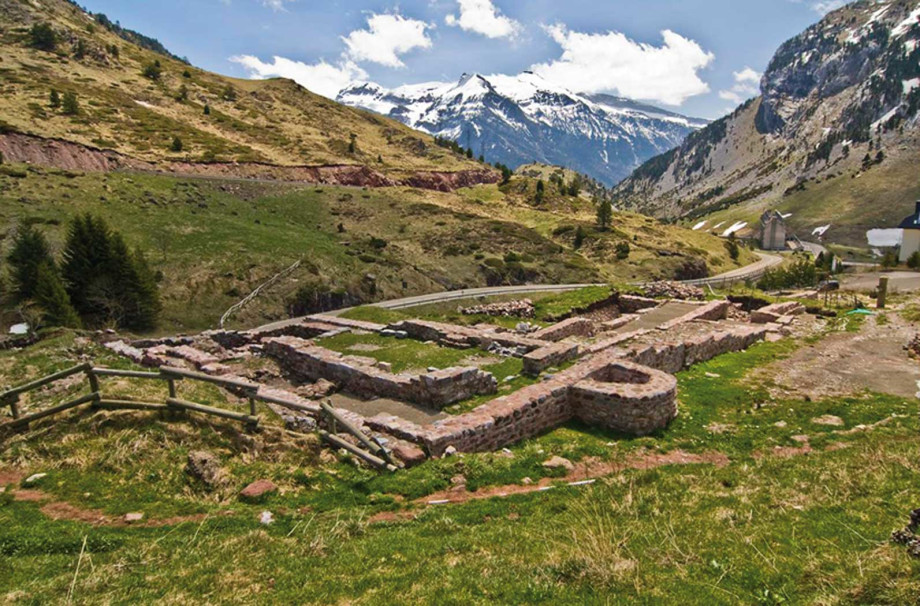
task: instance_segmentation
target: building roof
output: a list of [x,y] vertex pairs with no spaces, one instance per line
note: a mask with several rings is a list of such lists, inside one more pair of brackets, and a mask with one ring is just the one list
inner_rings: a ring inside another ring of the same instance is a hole
[[920,199],[916,203],[916,208],[914,214],[905,218],[898,227],[904,229],[920,230]]

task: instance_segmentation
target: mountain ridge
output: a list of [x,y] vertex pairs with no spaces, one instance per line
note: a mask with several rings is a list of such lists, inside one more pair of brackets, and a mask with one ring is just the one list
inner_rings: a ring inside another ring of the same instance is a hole
[[580,95],[553,84],[531,72],[523,72],[517,76],[465,74],[456,82],[429,82],[388,89],[372,82],[356,83],[342,90],[336,100],[345,104],[370,110],[395,119],[424,132],[453,140],[489,160],[514,167],[534,162],[565,166],[611,185],[627,175],[645,159],[675,146],[689,133],[706,125],[707,121],[687,117],[655,107],[612,95]]
[[714,224],[724,221],[754,221],[762,211],[773,208],[793,214],[787,222],[803,234],[833,222],[828,238],[847,244],[866,245],[865,232],[870,228],[889,226],[909,212],[920,189],[916,178],[909,178],[909,167],[920,160],[920,49],[920,5],[914,0],[889,0],[881,2],[863,0],[840,8],[779,47],[762,78],[760,95],[744,103],[731,114],[690,135],[682,145],[647,162],[616,187],[614,194],[624,207],[667,219],[711,219]]

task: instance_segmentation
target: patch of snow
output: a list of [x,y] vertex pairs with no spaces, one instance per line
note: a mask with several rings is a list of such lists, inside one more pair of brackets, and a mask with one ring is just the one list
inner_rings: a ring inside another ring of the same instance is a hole
[[31,326],[27,323],[20,323],[12,325],[9,329],[9,334],[14,335],[24,335],[28,334]]
[[723,221],[712,227],[713,230],[717,230],[727,222],[725,221]]
[[898,113],[900,107],[895,107],[884,115],[877,121],[873,123],[870,127],[871,131],[875,131],[879,126],[886,123]]
[[735,233],[746,227],[748,223],[745,221],[738,221],[731,226],[722,233],[722,237],[727,237],[734,233]]
[[793,215],[792,214],[791,212],[789,213],[781,213],[781,212],[779,213],[782,218],[785,219],[786,219]]
[[703,228],[703,227],[709,222],[705,220],[696,224],[692,229],[693,231],[697,231]]
[[879,21],[885,14],[889,10],[890,6],[889,5],[885,5],[874,13],[866,24],[867,26]]
[[896,228],[883,228],[881,229],[871,229],[866,232],[866,235],[869,246],[874,247],[895,247],[901,244],[903,236],[903,230]]
[[903,90],[903,94],[906,95],[910,94],[916,88],[920,87],[920,78],[912,78],[914,79],[906,80],[902,81]]
[[818,227],[812,230],[812,235],[823,236],[831,228],[831,224]]
[[891,37],[899,37],[904,35],[911,27],[917,23],[920,18],[920,6],[919,6],[913,10],[908,17],[898,24],[891,32]]
[[145,108],[152,109],[157,107],[151,104],[140,100],[135,99],[134,102],[139,105]]

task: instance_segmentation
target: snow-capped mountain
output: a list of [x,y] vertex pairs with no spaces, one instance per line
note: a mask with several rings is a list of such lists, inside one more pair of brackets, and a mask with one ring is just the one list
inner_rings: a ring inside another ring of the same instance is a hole
[[531,162],[559,165],[584,173],[608,185],[617,183],[646,160],[680,144],[688,134],[706,125],[707,121],[689,118],[654,107],[610,95],[579,95],[555,85],[529,71],[516,76],[466,74],[456,83],[437,82],[404,86],[390,90],[373,83],[357,83],[341,91],[336,99],[341,103],[366,109],[397,119],[412,127],[434,135],[454,140],[491,162],[501,162],[513,168]]
[[[630,208],[661,217],[699,219],[720,211],[719,220],[749,217],[771,207],[793,213],[787,224],[806,233],[832,222],[834,226],[826,236],[849,244],[864,244],[867,229],[895,225],[913,209],[918,190],[917,169],[920,152],[920,0],[862,0],[845,5],[780,46],[761,79],[761,96],[742,105],[735,112],[688,136],[681,146],[647,162],[616,188],[616,198]],[[737,207],[737,216],[726,216],[725,210]]]

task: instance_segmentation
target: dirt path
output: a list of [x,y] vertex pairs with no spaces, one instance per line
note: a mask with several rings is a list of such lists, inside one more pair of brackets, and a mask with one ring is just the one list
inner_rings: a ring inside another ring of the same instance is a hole
[[757,370],[752,376],[756,378],[771,379],[776,383],[775,395],[782,397],[807,397],[818,399],[829,396],[848,395],[866,390],[914,399],[920,389],[920,362],[909,359],[903,347],[918,330],[892,312],[886,314],[888,324],[878,325],[878,316],[867,317],[859,333],[841,332],[828,336],[813,344],[801,347],[789,358],[775,362]]
[[640,453],[632,456],[624,461],[604,461],[594,457],[589,457],[574,465],[573,469],[561,478],[547,477],[531,484],[516,484],[500,486],[490,486],[474,492],[469,491],[463,486],[431,494],[414,502],[423,505],[464,503],[468,501],[551,490],[560,481],[573,485],[593,483],[596,479],[629,469],[642,470],[671,465],[710,464],[722,467],[730,463],[730,459],[724,454],[717,452],[694,454],[679,450],[666,453]]

